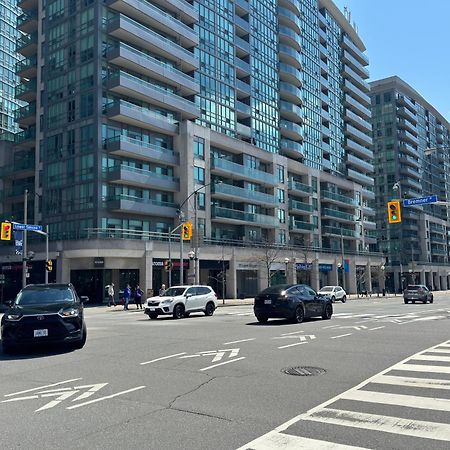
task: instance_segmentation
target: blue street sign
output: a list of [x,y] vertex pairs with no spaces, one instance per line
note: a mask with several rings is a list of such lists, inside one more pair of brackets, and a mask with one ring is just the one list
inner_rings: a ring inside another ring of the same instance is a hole
[[14,231],[13,233],[14,237],[15,247],[15,254],[18,255],[23,255],[23,231]]
[[13,224],[13,228],[14,230],[25,231],[23,230],[32,231],[42,231],[43,227],[41,225],[27,224],[21,224],[15,223]]
[[416,205],[430,204],[438,201],[437,196],[438,195],[433,195],[429,196],[420,198],[406,199],[403,200],[403,205],[404,207]]

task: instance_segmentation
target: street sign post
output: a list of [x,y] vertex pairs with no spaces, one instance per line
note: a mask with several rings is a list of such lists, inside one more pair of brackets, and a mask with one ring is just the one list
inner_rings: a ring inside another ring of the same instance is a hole
[[411,206],[429,204],[438,202],[437,195],[432,195],[428,196],[419,198],[405,199],[403,201],[403,205],[404,207]]
[[44,228],[40,225],[28,224],[24,224],[14,223],[13,225],[13,229],[15,230],[22,231],[26,230],[27,231],[42,231],[43,229]]

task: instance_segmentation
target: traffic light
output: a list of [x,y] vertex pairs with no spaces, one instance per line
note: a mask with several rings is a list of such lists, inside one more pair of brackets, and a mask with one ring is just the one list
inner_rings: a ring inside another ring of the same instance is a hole
[[46,268],[47,272],[52,272],[53,268],[53,261],[51,260],[47,260],[46,263]]
[[1,225],[1,240],[11,240],[12,234],[12,224],[8,222],[2,222]]
[[388,219],[389,223],[400,223],[401,221],[401,212],[400,201],[391,201],[387,203],[388,211]]
[[165,260],[164,263],[164,268],[167,272],[171,270],[173,265],[172,261],[169,260]]
[[192,236],[192,224],[191,222],[187,222],[182,224],[182,240],[190,240]]

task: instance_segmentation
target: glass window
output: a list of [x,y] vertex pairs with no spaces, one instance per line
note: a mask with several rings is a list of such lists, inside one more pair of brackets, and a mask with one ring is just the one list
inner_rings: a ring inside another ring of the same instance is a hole
[[196,136],[194,136],[193,144],[194,156],[200,158],[200,159],[204,159],[205,148],[205,144],[204,139]]
[[283,183],[285,182],[285,175],[284,166],[280,165],[277,165],[278,182]]
[[194,181],[200,184],[204,184],[205,182],[205,169],[201,167],[195,166],[194,167]]
[[285,193],[284,189],[277,189],[278,202],[281,203],[285,203]]

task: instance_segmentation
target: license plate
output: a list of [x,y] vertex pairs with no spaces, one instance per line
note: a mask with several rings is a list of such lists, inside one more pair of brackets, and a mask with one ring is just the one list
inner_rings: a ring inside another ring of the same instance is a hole
[[48,336],[48,329],[42,329],[38,330],[34,330],[34,337],[43,337]]
[[154,307],[150,307],[149,310],[151,311],[155,311],[155,308]]
[[265,299],[264,302],[264,304],[271,304],[271,299]]

